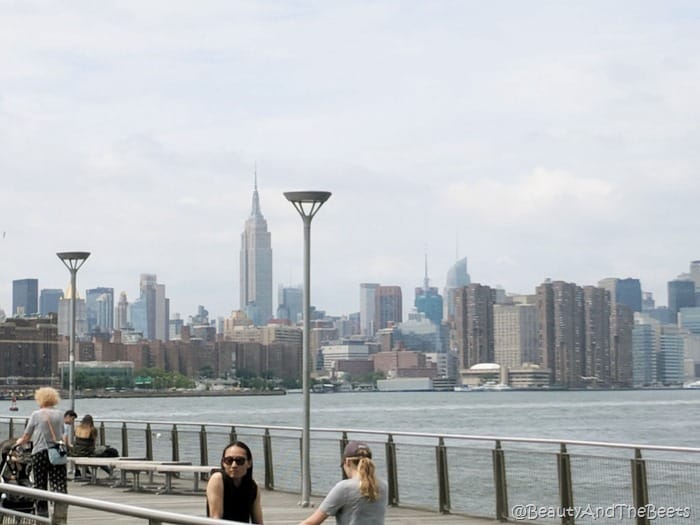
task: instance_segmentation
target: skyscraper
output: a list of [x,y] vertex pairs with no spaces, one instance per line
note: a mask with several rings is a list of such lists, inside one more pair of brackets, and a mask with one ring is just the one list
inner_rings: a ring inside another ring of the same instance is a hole
[[251,213],[245,223],[244,230],[241,235],[240,268],[240,309],[254,313],[253,322],[257,325],[265,325],[273,316],[272,260],[271,235],[267,230],[267,223],[261,212],[256,177],[253,192]]
[[445,320],[450,321],[454,319],[455,313],[455,298],[458,290],[470,284],[470,277],[467,271],[467,258],[466,257],[457,261],[448,271],[446,279],[446,283],[443,295],[444,301],[444,306],[443,311]]
[[13,280],[13,300],[12,315],[19,317],[33,315],[39,313],[38,304],[38,279],[22,279],[20,280]]
[[424,282],[423,287],[415,288],[415,298],[414,305],[418,311],[424,314],[427,319],[438,325],[442,322],[443,316],[443,298],[439,294],[437,288],[429,286],[428,270],[427,265],[427,254],[425,260],[425,267]]
[[46,316],[50,313],[58,314],[58,307],[60,299],[63,297],[63,289],[42,289],[40,293],[39,308],[39,312],[41,316]]
[[120,294],[119,301],[116,308],[115,315],[114,323],[114,327],[119,330],[123,330],[128,328],[128,309],[129,303],[128,303],[126,294],[123,290]]
[[687,307],[695,307],[695,283],[691,280],[682,280],[678,279],[668,282],[668,307],[674,323],[676,322],[677,314],[680,308]]
[[481,363],[493,363],[495,358],[494,349],[494,323],[493,319],[494,311],[494,292],[490,287],[477,283],[473,283],[468,286],[459,289],[455,297],[455,324],[458,356],[460,369],[464,370]]
[[376,291],[379,286],[379,283],[360,283],[360,327],[362,335],[371,337],[375,335],[376,329],[374,325],[375,319],[375,301]]
[[642,312],[642,296],[641,285],[639,279],[629,278],[622,279],[616,278],[607,278],[599,281],[598,286],[609,291],[612,304],[623,304],[627,306],[634,312]]
[[[98,323],[98,311],[107,307],[105,300],[112,312],[114,305],[113,299],[114,295],[113,288],[105,287],[99,287],[86,290],[87,329],[90,334],[96,330],[103,333],[110,333],[113,328],[112,324],[113,320],[113,313],[106,317],[103,315],[101,320],[103,324],[109,322],[109,326]],[[98,306],[98,299],[104,295],[107,297],[102,298],[102,304]]]
[[376,289],[375,296],[375,329],[380,330],[395,324],[402,322],[402,292],[400,286],[380,286]]
[[278,298],[279,304],[276,317],[280,319],[288,319],[293,326],[299,321],[302,314],[303,306],[303,290],[301,286],[291,287],[285,287],[280,285],[278,292]]

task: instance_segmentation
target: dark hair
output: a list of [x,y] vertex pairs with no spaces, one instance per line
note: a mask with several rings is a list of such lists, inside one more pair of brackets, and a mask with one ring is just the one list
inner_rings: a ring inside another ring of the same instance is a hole
[[220,463],[223,469],[223,460],[225,456],[226,451],[230,448],[236,446],[241,448],[245,450],[247,459],[251,464],[246,473],[242,478],[242,482],[248,482],[253,480],[253,474],[252,453],[248,445],[241,441],[235,441],[228,444],[222,451]]
[[88,414],[87,414],[85,415],[84,415],[81,421],[81,424],[85,425],[89,425],[94,428],[94,424],[92,416]]
[[66,411],[65,410],[64,417],[72,417],[77,418],[77,414],[74,410],[70,409]]

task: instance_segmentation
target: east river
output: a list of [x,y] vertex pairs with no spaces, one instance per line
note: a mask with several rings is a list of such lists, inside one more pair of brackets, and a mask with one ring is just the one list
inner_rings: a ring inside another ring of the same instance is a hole
[[[424,392],[311,394],[311,427],[427,432],[495,436],[535,437],[568,440],[584,440],[678,446],[700,447],[700,389],[676,389],[672,390],[578,391]],[[297,393],[277,396],[256,396],[76,399],[76,410],[80,416],[89,412],[96,419],[125,419],[242,424],[258,424],[274,426],[302,426],[302,396]],[[26,417],[37,405],[31,400],[18,401],[19,412],[7,412],[7,416]],[[68,400],[62,400],[60,409],[68,408]]]

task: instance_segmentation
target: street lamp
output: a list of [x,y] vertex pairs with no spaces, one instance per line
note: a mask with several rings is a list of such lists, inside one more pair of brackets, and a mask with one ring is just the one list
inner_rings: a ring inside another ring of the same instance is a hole
[[75,352],[76,330],[76,296],[77,292],[76,285],[76,278],[77,272],[89,256],[91,252],[58,252],[57,255],[69,271],[71,275],[71,324],[69,358],[69,389],[70,407],[74,412],[75,408],[74,390],[75,382]]
[[295,192],[285,192],[284,196],[291,202],[302,218],[304,227],[304,283],[303,306],[303,337],[302,360],[303,425],[302,430],[302,476],[301,507],[308,507],[310,503],[311,482],[310,463],[310,358],[310,235],[311,221],[326,200],[331,196],[331,192],[321,191],[297,191]]

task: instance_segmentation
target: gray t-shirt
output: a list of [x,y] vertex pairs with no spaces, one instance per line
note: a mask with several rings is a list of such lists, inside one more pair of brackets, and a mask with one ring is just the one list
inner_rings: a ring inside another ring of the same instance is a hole
[[318,509],[331,516],[335,516],[337,525],[384,525],[385,514],[388,501],[387,484],[383,481],[379,481],[379,496],[377,500],[371,501],[360,493],[359,480],[355,478],[341,481],[334,486],[320,505]]
[[49,425],[50,420],[56,441],[62,440],[63,420],[63,415],[60,410],[53,408],[43,408],[32,412],[24,432],[31,435],[32,445],[32,455],[49,448],[49,444],[53,443],[54,441]]

